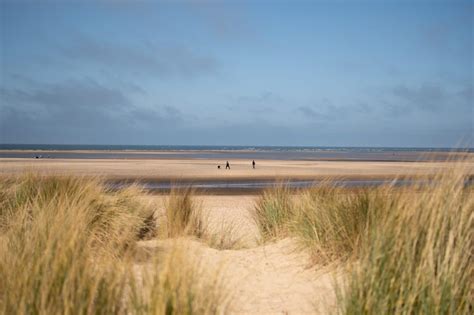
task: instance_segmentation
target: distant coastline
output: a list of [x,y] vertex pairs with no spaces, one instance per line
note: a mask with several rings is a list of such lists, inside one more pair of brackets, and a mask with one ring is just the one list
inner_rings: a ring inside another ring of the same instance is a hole
[[27,150],[50,151],[247,151],[294,152],[323,152],[327,151],[344,152],[432,152],[474,152],[474,148],[469,147],[463,148],[449,147],[363,147],[341,146],[268,146],[222,145],[111,145],[57,144],[0,144],[0,150]]
[[307,161],[348,161],[397,162],[437,161],[442,161],[463,158],[466,154],[470,155],[474,152],[474,148],[406,148],[384,147],[307,147],[285,146],[151,146],[123,145],[41,145],[1,144],[0,149],[0,158],[7,159],[112,159],[134,159],[138,160],[161,159],[188,159],[211,160],[284,160]]

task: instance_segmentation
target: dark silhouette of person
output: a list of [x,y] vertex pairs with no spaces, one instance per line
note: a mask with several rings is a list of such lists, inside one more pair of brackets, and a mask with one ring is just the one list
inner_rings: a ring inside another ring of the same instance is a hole
[[230,165],[228,161],[226,161],[226,169],[230,169]]
[[255,169],[255,166],[256,164],[254,159],[252,162],[253,169]]

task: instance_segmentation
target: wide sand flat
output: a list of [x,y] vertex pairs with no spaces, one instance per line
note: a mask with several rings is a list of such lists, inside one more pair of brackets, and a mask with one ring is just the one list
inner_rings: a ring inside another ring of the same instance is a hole
[[[389,178],[406,175],[429,175],[443,168],[450,168],[453,163],[433,162],[385,162],[363,161],[304,161],[258,160],[256,169],[252,169],[250,160],[231,160],[231,170],[225,170],[225,161],[216,160],[182,159],[169,159],[165,160],[141,159],[128,160],[122,159],[19,159],[1,158],[0,163],[0,175],[15,174],[26,172],[38,172],[46,174],[65,174],[87,176],[100,176],[110,179],[158,180],[239,180],[278,179],[288,179],[292,178],[307,179],[330,177],[365,178],[376,178],[380,177]],[[470,159],[466,164],[467,173],[474,174],[474,159]],[[221,169],[217,169],[217,165],[221,165]]]

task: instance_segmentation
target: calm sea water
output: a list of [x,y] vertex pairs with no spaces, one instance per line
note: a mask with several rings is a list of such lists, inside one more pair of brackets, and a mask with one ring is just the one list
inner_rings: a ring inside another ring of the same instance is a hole
[[446,148],[414,147],[342,147],[320,146],[235,146],[213,145],[86,145],[42,144],[0,144],[0,150],[38,150],[59,151],[82,150],[115,151],[208,151],[261,151],[284,152],[319,152],[324,151],[353,152],[449,152],[454,151],[467,152],[474,152],[474,148]]
[[18,158],[33,159],[37,158],[78,159],[181,159],[185,158],[198,159],[211,159],[222,160],[243,159],[302,160],[315,161],[319,160],[394,161],[446,160],[451,152],[474,152],[473,148],[458,149],[448,148],[360,147],[329,147],[291,146],[184,146],[158,145],[60,145],[38,144],[34,145],[14,144],[0,144],[0,158]]

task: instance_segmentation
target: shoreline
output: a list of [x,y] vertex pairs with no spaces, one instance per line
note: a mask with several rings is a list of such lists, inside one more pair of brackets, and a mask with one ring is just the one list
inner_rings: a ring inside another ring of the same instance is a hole
[[200,150],[185,149],[181,150],[83,150],[8,150],[2,149],[0,153],[0,159],[6,160],[11,159],[23,159],[27,160],[38,159],[59,159],[106,160],[110,159],[129,160],[172,160],[181,159],[204,160],[267,160],[290,161],[335,161],[340,162],[351,161],[374,162],[436,162],[474,158],[474,153],[467,151],[447,151],[441,150],[437,151],[399,150],[378,150],[374,149],[348,150],[323,150],[262,150],[250,150],[246,149],[238,150],[223,150],[219,149],[213,150],[206,149]]
[[[415,181],[430,180],[439,171],[448,170],[456,166],[456,162],[423,161],[417,162],[395,161],[312,161],[290,160],[257,160],[257,169],[252,169],[249,160],[231,160],[231,170],[225,170],[222,160],[212,159],[20,159],[10,159],[0,158],[0,176],[4,177],[21,175],[27,173],[36,173],[44,175],[74,176],[98,178],[106,182],[122,185],[135,183],[139,185],[153,187],[167,191],[174,185],[184,187],[188,185],[201,186],[198,190],[215,194],[254,194],[279,182],[292,182],[295,187],[310,186],[310,182],[332,181],[355,186],[378,185],[398,179],[403,181]],[[474,158],[464,161],[466,174],[471,181],[474,174]],[[221,169],[216,168],[220,163]]]

